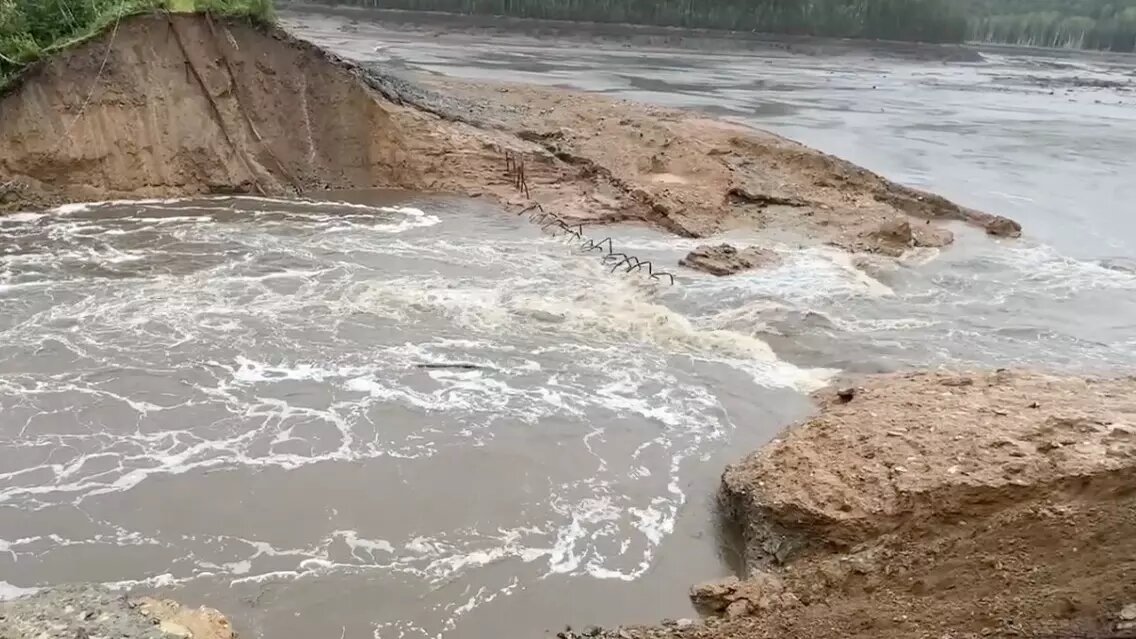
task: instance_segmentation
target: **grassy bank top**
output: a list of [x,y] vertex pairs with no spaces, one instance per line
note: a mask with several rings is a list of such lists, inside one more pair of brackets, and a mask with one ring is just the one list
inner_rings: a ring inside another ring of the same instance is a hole
[[222,15],[250,17],[261,21],[271,21],[273,13],[272,0],[0,0],[0,88],[25,66],[51,53],[76,44],[101,32],[123,17],[154,11],[187,12],[211,12]]

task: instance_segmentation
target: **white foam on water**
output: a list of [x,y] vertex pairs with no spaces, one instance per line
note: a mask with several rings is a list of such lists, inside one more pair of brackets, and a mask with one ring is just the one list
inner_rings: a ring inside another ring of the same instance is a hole
[[50,210],[48,213],[58,215],[68,215],[89,210],[95,207],[109,204],[109,202],[100,202],[98,203],[79,203],[65,204]]
[[396,551],[394,546],[388,541],[380,539],[379,540],[361,539],[356,531],[352,530],[338,530],[333,532],[333,536],[341,537],[344,541],[352,550],[353,555],[360,550],[367,551],[373,558],[374,552],[381,552],[393,555]]
[[23,212],[0,214],[0,225],[8,223],[22,223],[33,222],[45,217],[47,213]]
[[851,333],[865,333],[912,330],[922,329],[932,327],[940,323],[934,320],[925,318],[887,318],[879,319],[830,317],[830,321],[840,330]]
[[417,311],[439,312],[472,330],[483,331],[499,330],[545,332],[550,329],[583,341],[610,343],[643,342],[653,347],[741,366],[762,386],[813,389],[826,383],[829,372],[803,370],[780,360],[764,341],[754,336],[730,330],[708,329],[697,326],[688,318],[652,298],[652,288],[645,288],[630,280],[610,276],[597,263],[585,262],[579,273],[587,276],[587,285],[559,291],[549,289],[542,283],[514,279],[501,288],[475,287],[455,287],[453,282],[441,279],[412,282],[406,279],[373,283],[360,293],[354,307],[360,310],[373,309],[384,316],[406,320]]
[[0,295],[16,292],[22,289],[34,288],[46,286],[50,285],[50,282],[34,282],[10,283],[0,283]]
[[[432,633],[453,632],[459,618],[530,583],[525,577],[494,581],[492,566],[511,562],[534,579],[562,576],[633,581],[646,574],[684,505],[683,463],[701,457],[733,429],[721,403],[689,370],[709,364],[737,370],[739,385],[809,390],[823,383],[830,371],[802,369],[782,360],[756,335],[708,323],[675,310],[685,291],[611,273],[592,256],[574,256],[557,242],[541,237],[482,238],[469,230],[410,240],[416,229],[438,225],[438,217],[418,209],[268,199],[254,201],[272,208],[309,210],[279,226],[230,224],[222,214],[145,225],[184,252],[194,269],[167,269],[178,260],[121,235],[99,238],[107,244],[93,254],[83,242],[127,218],[74,221],[51,236],[66,248],[35,257],[41,267],[60,268],[60,252],[87,263],[127,258],[157,267],[94,287],[62,281],[50,285],[54,300],[0,331],[15,358],[20,344],[45,344],[68,354],[65,366],[49,356],[42,371],[0,376],[0,409],[16,423],[23,466],[0,469],[0,501],[33,512],[80,503],[85,512],[161,476],[166,486],[190,487],[206,472],[298,471],[318,464],[407,469],[447,463],[461,451],[535,447],[532,455],[565,454],[579,461],[578,471],[522,460],[548,489],[520,516],[509,511],[498,521],[445,523],[406,534],[339,522],[333,514],[321,536],[286,547],[268,542],[271,532],[179,538],[169,530],[157,535],[164,549],[187,549],[166,573],[117,583],[170,588],[197,580],[225,580],[234,585],[320,579],[329,574],[394,574],[434,591],[455,580],[466,580],[468,592],[441,605]],[[118,534],[72,541],[92,552],[109,539],[124,545],[142,542]],[[92,429],[71,415],[107,415],[106,422]],[[55,551],[28,543],[9,551],[42,555]],[[869,287],[844,275],[831,277],[862,294]],[[472,369],[421,369],[422,364],[476,366]],[[287,211],[261,211],[255,215],[298,215]],[[379,227],[396,224],[402,237]]]
[[136,205],[140,206],[155,205],[171,205],[183,202],[184,198],[174,198],[170,199],[148,199],[126,200],[112,200],[65,204],[48,210],[46,214],[53,215],[66,216],[101,208]]
[[1095,288],[1108,288],[1126,290],[1136,289],[1136,273],[1119,269],[1108,268],[1098,263],[1071,258],[1061,255],[1050,246],[1018,244],[1004,247],[989,258],[1006,264],[1023,275],[1023,280],[1032,287],[1064,294]]
[[0,580],[0,601],[7,601],[17,599],[23,597],[32,595],[40,591],[40,588],[30,587],[21,587],[15,586],[5,581]]

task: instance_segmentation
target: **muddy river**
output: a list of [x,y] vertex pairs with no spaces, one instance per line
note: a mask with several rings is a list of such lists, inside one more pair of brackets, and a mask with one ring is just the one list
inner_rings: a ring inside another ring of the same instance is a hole
[[[348,55],[400,70],[575,86],[641,100],[700,108],[783,133],[906,182],[1021,221],[1028,232],[1023,241],[998,243],[960,226],[957,247],[860,270],[835,250],[777,245],[785,260],[774,270],[726,279],[681,272],[674,286],[633,274],[613,274],[594,258],[485,202],[397,193],[336,193],[321,201],[232,198],[77,205],[0,217],[0,589],[85,580],[151,590],[225,610],[247,637],[533,637],[563,625],[610,624],[693,616],[684,594],[691,581],[732,571],[729,537],[714,525],[712,494],[722,467],[809,410],[803,394],[839,371],[894,370],[912,366],[1023,365],[1090,371],[1130,370],[1136,356],[1136,196],[1128,150],[1136,146],[1136,96],[1128,59],[986,51],[982,62],[931,62],[867,52],[701,51],[457,31],[422,37],[422,28],[380,28],[365,17],[284,16],[296,32]],[[634,227],[606,228],[618,248],[670,265],[697,243]]]

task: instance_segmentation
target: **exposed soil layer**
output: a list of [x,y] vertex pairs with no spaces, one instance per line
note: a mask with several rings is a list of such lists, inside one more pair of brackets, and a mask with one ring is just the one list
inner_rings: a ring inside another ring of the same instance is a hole
[[[641,220],[689,237],[741,227],[787,231],[793,238],[830,242],[851,250],[878,251],[873,233],[892,219],[914,217],[909,245],[942,245],[951,237],[931,221],[964,220],[985,226],[998,218],[892,183],[861,168],[774,135],[688,113],[553,89],[431,80],[433,91],[351,64],[276,29],[194,15],[152,15],[127,19],[115,30],[36,65],[0,98],[5,118],[0,119],[0,207],[24,209],[69,201],[227,193],[300,194],[319,189],[387,187],[493,197],[511,206],[537,201],[563,217],[592,222]],[[523,164],[523,180],[506,171],[506,152]]]
[[1013,636],[1050,637],[1134,637],[1136,626],[1123,610],[1136,599],[1136,378],[1100,380],[1003,371],[978,374],[921,373],[872,377],[858,387],[823,392],[818,415],[725,471],[722,487],[723,508],[743,529],[749,580],[702,585],[691,592],[696,602],[716,617],[706,625],[624,629],[624,636],[873,638]]

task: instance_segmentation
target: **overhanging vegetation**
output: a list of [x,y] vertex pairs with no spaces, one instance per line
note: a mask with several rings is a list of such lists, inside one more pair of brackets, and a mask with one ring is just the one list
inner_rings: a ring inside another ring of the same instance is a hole
[[101,32],[123,17],[154,11],[187,12],[211,12],[221,15],[247,17],[261,21],[271,21],[273,13],[272,0],[0,0],[0,88],[25,66],[48,54],[76,44]]

